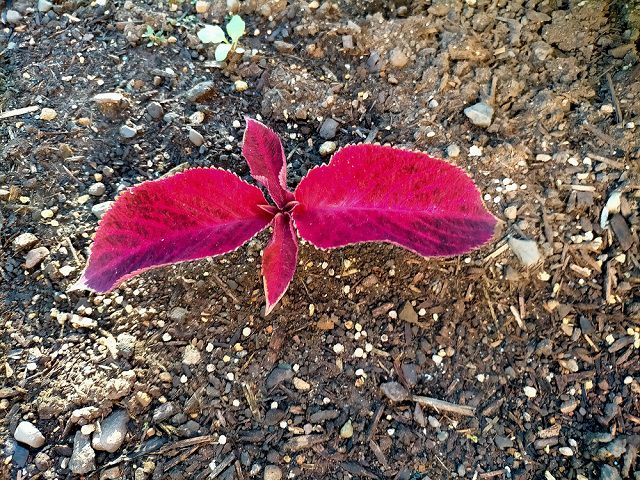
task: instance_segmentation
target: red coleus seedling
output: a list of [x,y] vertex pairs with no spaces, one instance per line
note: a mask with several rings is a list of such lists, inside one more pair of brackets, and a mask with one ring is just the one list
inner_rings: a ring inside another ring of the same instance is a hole
[[444,161],[421,153],[384,146],[366,144],[346,146],[334,154],[329,164],[312,169],[292,193],[287,187],[284,149],[277,135],[257,120],[247,119],[242,152],[249,165],[251,174],[267,190],[274,204],[269,203],[260,189],[245,182],[230,172],[215,168],[195,168],[166,178],[142,183],[122,193],[100,223],[86,268],[75,287],[102,292],[109,291],[125,280],[150,268],[227,253],[235,250],[270,224],[274,232],[263,253],[262,265],[267,315],[287,291],[296,269],[298,249],[296,233],[316,247],[333,248],[361,242],[384,241],[403,247],[425,257],[458,255],[479,247],[492,237],[497,220],[484,206],[477,188],[464,171]]

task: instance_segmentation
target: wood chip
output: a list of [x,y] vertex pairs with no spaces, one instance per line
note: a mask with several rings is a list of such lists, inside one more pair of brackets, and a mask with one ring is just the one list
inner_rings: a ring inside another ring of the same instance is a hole
[[4,119],[22,115],[34,112],[39,110],[41,108],[38,106],[28,106],[30,107],[25,107],[7,111],[0,113],[0,119]]

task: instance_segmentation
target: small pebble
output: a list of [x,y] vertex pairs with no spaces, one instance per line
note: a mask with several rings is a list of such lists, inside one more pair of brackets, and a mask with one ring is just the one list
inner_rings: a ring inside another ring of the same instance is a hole
[[190,128],[189,130],[188,137],[192,144],[193,143],[197,147],[201,146],[204,142],[204,137],[199,132],[194,129]]
[[78,475],[89,473],[90,471],[95,470],[95,452],[91,446],[89,436],[83,434],[78,430],[75,435],[72,454],[68,466],[72,472]]
[[531,240],[518,239],[514,237],[509,237],[508,244],[511,249],[525,267],[531,267],[535,265],[540,261],[541,257],[538,247],[535,241]]
[[185,349],[182,362],[186,365],[196,365],[200,363],[201,359],[201,355],[198,349],[190,344],[188,344]]
[[38,242],[38,238],[33,234],[29,232],[18,235],[13,241],[13,246],[15,251],[18,251],[30,248]]
[[111,207],[113,205],[114,201],[107,201],[105,202],[99,203],[93,206],[91,209],[92,214],[100,220]]
[[574,455],[574,454],[573,450],[569,447],[560,447],[559,450],[558,450],[561,455],[569,457]]
[[491,125],[494,110],[491,106],[484,102],[480,102],[464,109],[465,114],[475,126],[488,127]]
[[25,269],[31,269],[35,267],[41,263],[49,254],[49,250],[45,247],[40,247],[33,249],[28,252],[25,258]]
[[38,11],[42,13],[46,13],[52,9],[53,5],[50,1],[46,0],[39,0],[38,3]]
[[353,426],[351,420],[348,420],[341,428],[339,433],[340,437],[344,439],[348,439],[352,437],[354,432],[353,430]]
[[22,16],[18,11],[14,10],[7,10],[6,13],[6,21],[11,24],[15,24],[19,23],[22,19]]
[[322,138],[326,140],[329,140],[335,137],[339,124],[337,121],[332,118],[326,118],[321,125],[319,133]]
[[282,470],[278,466],[274,465],[267,465],[264,470],[263,477],[264,480],[281,480],[283,476]]
[[453,158],[458,157],[460,153],[460,147],[456,144],[452,144],[447,147],[447,153],[448,157]]
[[537,395],[537,390],[533,387],[529,386],[525,386],[523,389],[524,394],[529,398],[535,398]]
[[43,446],[45,442],[45,438],[35,425],[30,422],[26,421],[21,421],[16,428],[14,435],[15,440],[26,444],[34,448],[39,448]]
[[336,151],[337,147],[336,143],[332,141],[325,141],[325,142],[321,144],[319,148],[319,152],[322,156],[326,156],[331,154]]
[[512,221],[516,219],[517,217],[517,207],[512,205],[513,206],[509,206],[503,211],[504,215],[507,219]]
[[147,105],[146,110],[149,115],[152,119],[159,120],[164,114],[164,110],[161,104],[157,102],[152,102]]
[[50,209],[46,209],[41,211],[41,217],[44,219],[49,219],[53,217],[54,216],[54,212]]
[[127,425],[129,416],[126,410],[115,410],[99,423],[99,430],[94,433],[92,441],[92,445],[95,450],[106,451],[112,453],[118,450],[124,441],[127,433]]
[[245,91],[248,90],[249,86],[247,82],[243,80],[238,80],[234,82],[234,90],[240,93]]
[[57,117],[57,113],[54,109],[45,107],[41,110],[39,118],[44,121],[49,121],[53,120]]
[[390,53],[390,57],[389,62],[390,60],[391,65],[397,68],[402,68],[406,66],[409,60],[408,56],[404,52],[401,48],[397,47],[392,49]]
[[105,184],[101,182],[97,182],[93,184],[88,188],[88,193],[93,196],[97,196],[97,197],[101,196],[105,193],[106,189]]
[[482,148],[475,145],[474,145],[470,147],[469,152],[469,156],[472,157],[478,157],[482,156],[483,152],[482,153]]
[[125,125],[121,126],[119,131],[120,135],[124,138],[132,138],[136,136],[137,132],[137,128],[128,125]]

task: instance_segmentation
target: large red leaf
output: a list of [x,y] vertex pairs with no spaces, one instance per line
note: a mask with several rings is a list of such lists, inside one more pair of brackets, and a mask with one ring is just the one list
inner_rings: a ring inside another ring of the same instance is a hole
[[247,126],[244,135],[242,152],[250,168],[251,175],[266,188],[278,207],[283,207],[293,199],[293,194],[287,189],[286,180],[286,159],[283,147],[277,134],[260,122],[246,117]]
[[286,291],[294,275],[296,269],[298,248],[297,237],[289,214],[278,213],[273,220],[273,237],[263,252],[262,269],[266,300],[266,307],[265,314],[269,314]]
[[236,249],[268,225],[273,215],[259,207],[267,203],[260,189],[241,180],[235,174],[219,169],[209,168],[188,170],[170,177],[140,184],[121,194],[103,218],[96,233],[87,267],[75,288],[87,288],[101,292],[110,290],[126,279],[149,268],[226,253]]
[[493,235],[496,219],[484,208],[478,188],[464,171],[444,161],[422,153],[375,145],[352,145],[338,151],[327,165],[313,169],[301,182],[295,192],[296,200],[301,203],[293,210],[293,217],[300,236],[320,248],[332,248],[360,242],[375,241],[386,241],[406,248],[424,256],[448,256],[464,253],[487,242]]

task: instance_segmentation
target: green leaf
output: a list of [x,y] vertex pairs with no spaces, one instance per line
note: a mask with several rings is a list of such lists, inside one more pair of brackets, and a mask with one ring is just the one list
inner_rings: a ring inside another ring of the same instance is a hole
[[229,36],[234,44],[244,35],[245,31],[245,23],[239,15],[233,15],[230,20],[227,24],[226,29]]
[[196,33],[198,37],[202,43],[215,43],[213,44],[224,42],[226,41],[226,37],[224,32],[220,26],[214,25],[205,25],[205,27]]
[[219,62],[220,62],[224,61],[227,57],[228,54],[231,49],[231,45],[226,43],[221,43],[216,47],[215,54],[215,60]]
[[147,24],[146,31],[145,35],[147,36],[151,36],[155,34],[155,32],[153,28]]

